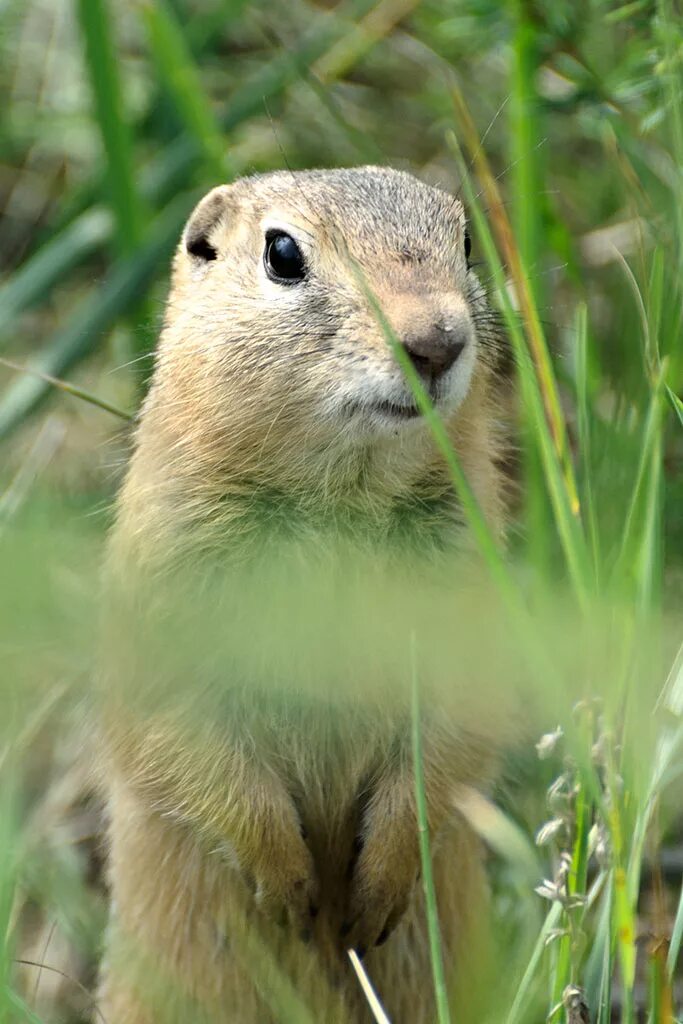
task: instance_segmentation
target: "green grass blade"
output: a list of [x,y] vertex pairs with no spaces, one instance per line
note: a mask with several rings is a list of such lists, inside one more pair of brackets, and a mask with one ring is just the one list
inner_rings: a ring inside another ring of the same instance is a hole
[[563,472],[557,448],[557,437],[553,438],[535,369],[516,313],[511,304],[506,285],[505,277],[497,249],[457,141],[451,134],[450,140],[460,173],[469,213],[474,223],[499,296],[516,359],[521,390],[543,467],[557,527],[574,591],[582,607],[588,607],[593,581],[587,547],[580,523],[575,514],[579,507],[574,483],[569,483]]
[[587,312],[585,304],[581,303],[577,309],[576,320],[575,381],[577,404],[577,421],[579,450],[581,462],[582,506],[584,511],[593,564],[593,570],[597,585],[600,580],[600,571],[602,562],[593,483],[591,420],[589,401],[588,346],[588,333]]
[[[567,433],[559,396],[559,390],[529,279],[529,269],[518,246],[502,200],[497,182],[493,175],[466,105],[459,91],[455,90],[453,96],[458,119],[472,160],[480,179],[500,249],[507,263],[520,306],[529,351],[538,383],[548,430],[559,462],[571,512],[578,518],[580,509],[567,437]],[[470,176],[459,146],[454,144],[461,172],[470,181]]]
[[[613,918],[612,929],[616,939],[616,948],[620,967],[624,1019],[624,1024],[633,1019],[633,991],[635,979],[636,955],[636,930],[634,906],[626,872],[623,866],[625,841],[624,831],[619,808],[615,807],[610,816],[610,833],[614,848],[614,866],[611,873]],[[616,793],[616,786],[612,783],[612,792]]]
[[667,970],[669,979],[673,979],[683,940],[683,882],[682,882],[678,905],[674,921],[667,957]]
[[136,249],[144,237],[145,217],[136,182],[136,175],[131,136],[124,116],[114,36],[106,0],[77,0],[76,8],[85,46],[86,61],[95,105],[96,117],[107,159],[107,182],[112,208],[116,219],[118,249],[121,254],[129,254]]
[[677,416],[682,427],[683,425],[683,402],[667,384],[666,389],[667,396]]
[[683,746],[683,645],[678,652],[657,704],[657,711],[661,714],[662,722],[654,753],[646,790],[640,803],[632,833],[628,871],[628,886],[631,900],[634,904],[639,893],[641,866],[651,819],[663,792],[669,783],[670,773],[678,767]]
[[412,689],[412,744],[418,831],[423,886],[427,918],[429,944],[437,1011],[438,1024],[450,1024],[450,1013],[444,966],[430,849],[428,818],[426,802],[421,733],[421,720],[417,663],[416,639],[413,635],[411,643]]
[[658,378],[654,383],[642,432],[642,447],[626,516],[616,573],[617,581],[634,581],[638,604],[646,609],[651,603],[659,553],[659,526],[661,511],[662,442],[665,378],[669,367],[664,359]]
[[[19,838],[19,803],[17,791],[16,764],[7,753],[4,758],[0,758],[5,761],[0,788],[0,994],[0,1019],[10,1021],[14,1016],[10,1008],[13,1004],[13,994],[11,990],[11,967],[14,956],[14,949],[12,929],[12,912],[16,893]],[[16,716],[10,709],[4,729],[0,730],[0,750],[3,754],[11,748],[9,739]]]
[[563,909],[559,903],[553,903],[546,917],[533,950],[526,969],[517,988],[513,1002],[507,1015],[504,1019],[504,1024],[518,1024],[527,1001],[532,984],[537,978],[540,963],[546,948],[547,942],[550,935],[558,926]]
[[195,141],[205,163],[207,172],[218,184],[233,176],[226,157],[226,146],[221,128],[212,111],[212,102],[203,87],[199,73],[185,39],[184,33],[169,5],[163,0],[155,0],[142,6],[142,17],[145,24],[151,55],[160,79],[172,98],[180,118],[189,134]]
[[539,73],[540,61],[536,22],[529,18],[524,0],[510,0],[509,5],[514,25],[511,68],[511,94],[508,109],[510,120],[510,158],[511,192],[513,199],[513,221],[516,239],[522,260],[532,275],[530,282],[537,306],[542,304],[538,273],[543,245],[542,203],[541,132],[539,122],[540,106],[535,83]]
[[[539,73],[539,48],[535,21],[528,17],[524,0],[509,0],[508,5],[513,26],[510,67],[510,98],[507,108],[510,123],[509,140],[510,192],[512,199],[512,219],[523,265],[531,270],[530,286],[537,305],[544,305],[540,286],[543,279],[539,274],[543,238],[542,181],[540,138],[540,112],[535,82]],[[552,564],[552,521],[549,509],[542,464],[535,446],[527,442],[522,445],[522,460],[525,542],[526,555],[539,574],[547,574]],[[533,423],[521,423],[520,438],[526,438],[529,430],[533,430]]]
[[451,474],[457,493],[482,554],[494,578],[502,590],[516,603],[516,589],[508,571],[500,544],[488,525],[474,493],[465,475],[449,438],[442,419],[436,410],[411,360],[397,338],[379,302],[368,286],[361,269],[356,263],[352,262],[351,266],[360,287],[368,301],[388,344],[399,364],[412,391],[419,409],[426,421]]
[[612,910],[612,886],[607,884],[604,889],[595,935],[584,973],[587,1002],[596,1012],[596,1024],[611,1024],[611,990],[614,971],[614,944],[611,930]]

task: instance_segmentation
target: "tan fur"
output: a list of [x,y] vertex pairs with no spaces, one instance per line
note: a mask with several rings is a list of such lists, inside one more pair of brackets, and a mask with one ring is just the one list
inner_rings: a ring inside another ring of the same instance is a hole
[[[306,652],[293,697],[266,678],[285,664],[268,650],[284,600],[258,605],[264,633],[240,639],[250,580],[278,563],[293,603],[312,558],[321,564],[322,595],[330,577],[325,552],[340,539],[357,567],[382,562],[386,592],[405,594],[453,548],[468,548],[448,469],[423,421],[386,427],[364,411],[384,386],[405,386],[367,293],[376,297],[399,341],[443,318],[468,326],[473,369],[458,403],[443,407],[449,435],[492,529],[501,531],[502,507],[493,383],[497,341],[479,284],[464,262],[464,211],[458,201],[399,172],[364,167],[353,171],[281,173],[248,179],[213,190],[193,213],[178,250],[152,387],[146,401],[111,543],[108,570],[110,605],[105,653],[106,784],[109,796],[113,914],[101,988],[101,1010],[110,1024],[199,1020],[245,1024],[304,1019],[292,1006],[300,999],[317,1022],[364,1022],[371,1019],[345,956],[347,946],[367,950],[367,967],[395,1024],[433,1019],[431,974],[419,871],[408,688],[393,676],[392,649],[405,635],[372,644],[373,619],[360,598],[349,598],[339,638],[325,616],[341,586],[317,602],[322,619],[314,634],[339,643],[340,662],[323,685],[296,615],[282,626]],[[454,991],[478,955],[478,928],[487,900],[478,842],[452,811],[456,784],[485,782],[491,771],[488,737],[454,701],[426,709],[424,732],[426,789],[445,956]],[[212,640],[196,642],[206,656],[184,661],[154,631],[166,615],[180,577],[183,627],[171,614],[171,636],[233,629],[226,642],[240,675],[213,692],[209,662],[218,658]],[[265,231],[273,224],[300,240],[309,270],[304,287],[267,281],[261,265]],[[239,581],[239,600],[212,601],[217,623],[192,612],[218,567]],[[406,532],[407,568],[393,557],[398,529]],[[410,623],[410,615],[397,597],[396,622]],[[394,656],[397,676],[407,652]],[[357,613],[357,630],[343,634]]]

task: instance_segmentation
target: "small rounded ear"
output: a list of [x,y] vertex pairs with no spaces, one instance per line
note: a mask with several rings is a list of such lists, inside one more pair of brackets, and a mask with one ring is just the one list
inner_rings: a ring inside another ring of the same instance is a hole
[[213,189],[201,199],[191,215],[184,230],[183,239],[186,250],[191,256],[204,262],[215,260],[219,254],[215,244],[215,230],[227,216],[230,187],[223,185]]

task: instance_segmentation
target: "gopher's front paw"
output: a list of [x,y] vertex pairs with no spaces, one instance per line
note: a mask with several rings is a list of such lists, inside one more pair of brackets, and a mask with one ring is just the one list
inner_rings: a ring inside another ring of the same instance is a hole
[[253,894],[255,904],[264,915],[282,926],[288,925],[304,939],[308,937],[314,919],[318,912],[319,899],[318,884],[312,855],[304,837],[304,830],[295,805],[283,783],[274,774],[258,779],[250,778],[244,804],[246,812],[230,839],[245,884]]
[[318,912],[319,892],[312,857],[303,840],[297,835],[297,841],[274,850],[266,863],[261,859],[249,867],[255,889],[255,902],[261,912],[280,925],[289,925],[305,940],[309,939],[311,926]]
[[346,921],[341,930],[341,938],[345,948],[354,948],[361,958],[373,946],[382,945],[397,925],[409,906],[420,871],[419,852],[416,819],[408,808],[399,815],[372,815],[380,818],[365,832],[352,875]]
[[247,884],[254,894],[254,900],[259,910],[271,920],[282,926],[290,926],[304,941],[309,938],[313,921],[318,914],[319,890],[312,856],[297,826],[288,829],[270,830],[257,849],[241,856],[240,863]]

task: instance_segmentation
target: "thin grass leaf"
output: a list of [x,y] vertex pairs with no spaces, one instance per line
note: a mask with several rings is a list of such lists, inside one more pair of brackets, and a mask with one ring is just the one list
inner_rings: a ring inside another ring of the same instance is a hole
[[[542,136],[540,126],[540,109],[536,83],[541,63],[536,24],[528,15],[526,4],[521,0],[507,0],[513,24],[510,101],[508,105],[510,150],[511,193],[513,197],[513,222],[521,259],[525,268],[540,268],[543,243],[542,205],[539,199],[543,191],[543,175],[540,163]],[[542,278],[537,275],[529,282],[537,306],[543,304],[540,289]]]
[[425,419],[450,471],[457,493],[481,551],[492,574],[503,590],[510,594],[516,593],[499,541],[493,534],[486,520],[475,495],[464,473],[440,415],[435,408],[410,358],[396,336],[379,302],[368,286],[360,267],[355,261],[350,261],[356,280],[364,294],[383,332],[388,345],[398,362],[412,391],[421,414]]
[[[661,581],[663,494],[663,416],[660,417],[660,427],[655,436],[651,452],[645,503],[640,540],[635,566],[638,605],[644,613],[658,605],[661,592]],[[664,403],[659,404],[662,411]]]
[[390,1020],[385,1011],[373,987],[361,960],[353,949],[349,949],[347,952],[352,965],[367,1001],[369,1007],[377,1024],[391,1024]]
[[683,940],[683,883],[682,881],[680,895],[667,955],[667,969],[669,980],[673,979]]
[[40,376],[61,377],[75,364],[99,346],[104,333],[136,304],[158,272],[159,266],[168,259],[196,195],[180,195],[158,218],[148,231],[146,242],[134,257],[115,266],[104,285],[85,302],[68,325],[45,345],[30,365],[37,375],[26,375],[10,385],[0,400],[0,437],[7,436],[38,406],[51,389],[51,384]]
[[614,973],[614,943],[611,931],[612,908],[611,904],[612,894],[612,886],[606,886],[603,897],[595,936],[584,975],[588,1003],[597,1009],[596,1024],[611,1024],[612,1016],[611,998],[612,980]]
[[21,373],[26,373],[35,375],[51,386],[112,414],[125,421],[133,420],[133,414],[127,412],[86,390],[75,385],[42,372],[34,368],[17,364],[0,356],[0,365]]
[[[623,866],[625,855],[625,839],[619,807],[614,807],[610,816],[610,833],[613,845],[614,867],[611,872],[613,920],[612,927],[616,940],[616,946],[620,968],[624,1022],[631,1021],[634,1015],[633,994],[635,979],[636,955],[636,926],[633,901],[629,889],[627,874]],[[616,786],[612,785],[612,792],[616,794]]]
[[484,192],[499,246],[509,268],[521,309],[530,351],[536,372],[548,426],[561,467],[572,514],[578,517],[580,508],[557,385],[526,268],[514,236],[496,180],[492,174],[467,107],[461,93],[455,88],[453,95],[458,120]]
[[585,515],[596,583],[599,588],[602,559],[593,484],[591,418],[589,406],[588,355],[588,334],[587,311],[585,304],[581,303],[577,309],[575,334],[576,338],[575,351],[575,383],[577,399],[577,421],[579,449],[581,459],[582,505]]
[[217,119],[212,113],[212,102],[203,87],[200,75],[186,42],[185,35],[172,10],[165,0],[156,0],[142,4],[142,17],[145,24],[150,51],[159,76],[172,98],[181,120],[200,151],[208,173],[218,182],[223,182],[233,176],[226,154],[226,145],[223,133]]
[[[651,336],[657,343],[662,333],[662,324],[665,308],[665,279],[666,263],[664,251],[659,246],[654,249],[651,257],[650,272],[646,290],[647,304],[647,319]],[[657,360],[659,359],[659,347],[653,352]]]
[[634,297],[641,325],[642,340],[645,368],[651,379],[656,379],[660,369],[658,342],[658,337],[651,329],[648,311],[635,275],[629,264],[621,252],[614,248],[615,258],[621,267]]
[[2,838],[0,845],[0,1018],[8,1021],[13,1019],[12,1009],[16,1008],[11,988],[10,971],[13,955],[12,915],[17,881],[17,853],[19,829],[19,804],[17,790],[16,765],[11,763],[9,738],[16,715],[10,712],[4,728],[0,734],[0,760],[4,754],[7,762],[0,787],[0,834]]
[[682,427],[683,425],[683,402],[673,391],[667,384],[665,388],[668,398],[677,416]]
[[95,104],[96,117],[107,159],[107,184],[117,228],[117,241],[120,254],[129,255],[136,250],[144,238],[146,219],[138,190],[131,137],[124,114],[113,31],[106,0],[77,0],[76,8],[85,46],[86,62]]
[[683,749],[683,645],[681,645],[658,702],[656,710],[663,716],[663,723],[657,743],[647,802],[654,801],[665,788],[678,779],[683,763],[681,756]]
[[550,1010],[548,1014],[548,1020],[552,1020],[562,1005],[562,994],[569,983],[572,971],[572,935],[567,933],[555,940],[555,959],[552,974],[552,982],[551,995],[549,1000]]
[[529,962],[516,990],[515,997],[508,1013],[504,1019],[504,1024],[517,1024],[526,1006],[532,984],[536,981],[540,963],[546,948],[548,938],[557,927],[561,918],[562,908],[559,903],[553,903],[546,917],[531,955]]
[[678,765],[683,744],[683,644],[678,652],[657,703],[656,710],[661,717],[661,724],[646,790],[641,800],[633,829],[628,869],[628,886],[631,902],[635,905],[638,898],[642,863],[649,826],[660,797],[671,781],[671,769]]
[[438,1024],[450,1024],[450,1013],[448,995],[446,984],[437,907],[431,860],[422,750],[420,709],[416,641],[414,634],[411,638],[412,697],[412,745],[416,800],[418,833],[423,886],[427,919],[428,935],[436,1004]]
[[593,582],[585,539],[572,507],[572,489],[568,489],[552,437],[536,374],[518,318],[511,304],[501,262],[489,227],[476,194],[457,140],[450,132],[448,139],[457,162],[470,215],[473,220],[496,286],[515,354],[523,400],[529,411],[530,422],[534,425],[533,438],[538,447],[553,508],[557,528],[564,552],[568,570],[578,600],[583,609],[588,607]]
[[642,445],[637,470],[625,518],[622,541],[615,574],[617,579],[634,580],[638,604],[645,609],[650,604],[658,554],[659,525],[661,514],[661,472],[662,458],[663,398],[668,362],[665,358],[661,365],[658,377],[654,382],[642,434]]

